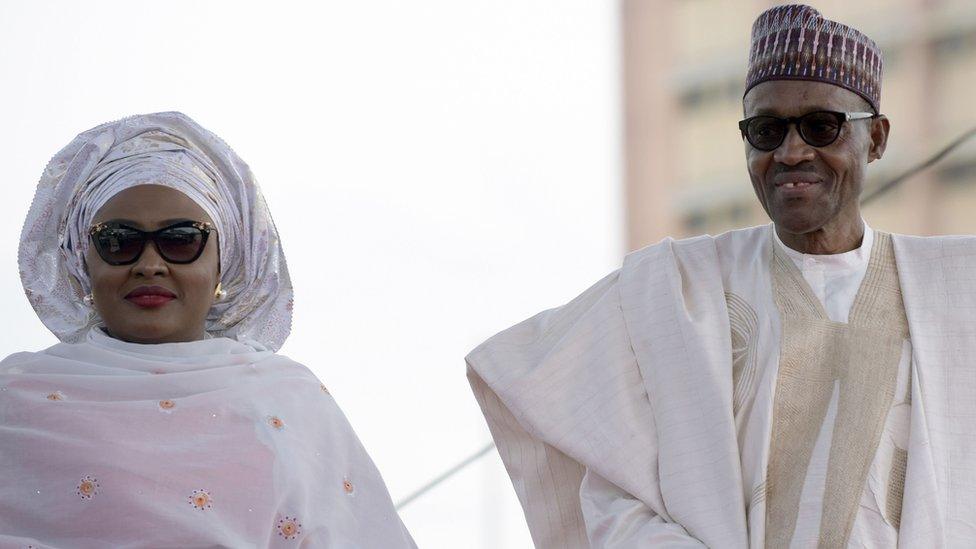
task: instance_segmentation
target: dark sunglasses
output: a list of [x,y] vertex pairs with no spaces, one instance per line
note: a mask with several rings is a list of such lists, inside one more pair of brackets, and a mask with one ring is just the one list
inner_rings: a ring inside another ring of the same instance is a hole
[[739,128],[744,138],[756,149],[767,152],[777,149],[785,140],[791,124],[795,124],[801,138],[808,144],[815,147],[824,147],[833,143],[839,136],[844,122],[854,120],[876,118],[876,114],[865,112],[850,112],[816,111],[797,117],[784,118],[768,115],[753,116],[739,122]]
[[175,264],[190,264],[201,256],[211,231],[216,232],[212,225],[206,222],[184,221],[153,231],[145,231],[115,222],[95,224],[88,232],[99,255],[106,263],[117,266],[134,264],[141,257],[147,242],[152,241],[161,257],[167,262]]

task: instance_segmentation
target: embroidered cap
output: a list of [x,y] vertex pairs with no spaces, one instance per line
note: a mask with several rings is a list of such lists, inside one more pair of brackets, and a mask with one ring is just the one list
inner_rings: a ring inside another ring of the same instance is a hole
[[753,25],[749,63],[744,95],[760,83],[772,80],[805,80],[823,82],[839,86],[858,94],[869,102],[875,113],[879,113],[882,72],[882,52],[875,42],[859,31],[844,24],[826,19],[814,8],[804,5],[793,4],[774,7],[760,14]]

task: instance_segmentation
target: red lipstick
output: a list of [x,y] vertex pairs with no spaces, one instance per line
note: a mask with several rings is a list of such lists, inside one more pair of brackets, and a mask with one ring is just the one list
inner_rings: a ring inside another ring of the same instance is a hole
[[161,286],[140,286],[128,293],[125,297],[125,299],[142,308],[157,308],[162,306],[176,298],[176,294],[170,290]]

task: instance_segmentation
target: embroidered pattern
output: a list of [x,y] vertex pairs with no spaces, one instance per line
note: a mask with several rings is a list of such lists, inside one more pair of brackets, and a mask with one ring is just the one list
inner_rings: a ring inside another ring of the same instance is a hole
[[878,231],[867,270],[851,309],[849,325],[830,321],[822,305],[791,260],[775,245],[771,267],[774,299],[782,321],[780,361],[777,374],[767,479],[766,547],[788,547],[796,527],[801,494],[818,437],[832,405],[837,407],[830,426],[832,431],[823,496],[819,543],[821,547],[847,547],[863,490],[894,396],[903,342],[909,335],[890,235]]
[[302,533],[301,528],[301,524],[296,517],[285,516],[285,517],[279,520],[277,526],[278,534],[287,540],[295,539],[299,535]]
[[89,476],[84,476],[81,480],[77,488],[77,494],[83,499],[92,499],[98,492],[99,485],[96,478]]
[[348,478],[344,478],[343,483],[343,488],[347,495],[354,495],[355,490],[354,486]]
[[733,410],[736,415],[748,398],[754,394],[759,371],[758,358],[756,351],[758,343],[758,316],[754,309],[743,299],[734,293],[728,292],[725,294],[730,323],[732,348],[733,368]]
[[207,490],[201,489],[197,490],[194,490],[192,495],[189,498],[189,504],[200,510],[208,509],[212,509],[212,497]]
[[906,450],[895,447],[891,469],[889,473],[888,490],[885,505],[885,517],[896,529],[900,529],[900,523],[903,506],[903,497],[908,455]]
[[175,406],[175,402],[171,400],[168,399],[159,401],[158,405],[161,412],[167,413],[171,413]]
[[280,430],[284,428],[284,423],[281,419],[276,416],[270,416],[266,419],[270,425],[276,429]]
[[47,399],[53,401],[60,401],[65,399],[65,395],[60,391],[55,391],[45,396]]

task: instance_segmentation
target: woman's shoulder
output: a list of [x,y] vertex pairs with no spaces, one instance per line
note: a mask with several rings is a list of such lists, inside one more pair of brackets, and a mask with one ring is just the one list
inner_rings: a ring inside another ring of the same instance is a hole
[[9,370],[20,366],[25,363],[28,363],[36,357],[36,352],[22,351],[13,353],[0,360],[0,373],[5,373]]
[[65,347],[78,344],[57,343],[49,347],[36,351],[22,351],[13,353],[0,360],[0,373],[11,373],[10,371],[25,367],[39,361],[50,359],[53,356],[60,356]]
[[314,382],[319,389],[328,393],[325,385],[313,371],[304,364],[284,355],[278,353],[274,353],[260,361],[260,366],[266,370],[276,372],[281,376],[290,380],[310,382]]

